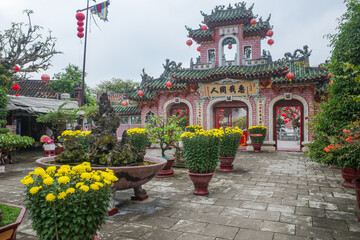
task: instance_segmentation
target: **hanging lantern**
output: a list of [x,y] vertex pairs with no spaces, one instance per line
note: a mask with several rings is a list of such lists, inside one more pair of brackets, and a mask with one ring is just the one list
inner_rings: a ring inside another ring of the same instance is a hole
[[200,28],[205,32],[207,30],[207,26],[204,25]]
[[190,39],[186,41],[186,43],[189,47],[193,44],[192,39],[191,41]]
[[75,17],[76,17],[77,20],[82,21],[85,19],[85,15],[84,14],[79,12],[80,13],[77,13]]
[[274,40],[273,39],[269,39],[267,42],[269,46],[270,44],[270,46],[274,44]]
[[173,85],[171,81],[168,81],[166,84],[166,85],[168,88],[169,89],[170,89],[172,85]]
[[282,114],[281,115],[281,116],[286,117],[286,114],[284,113]]
[[232,45],[230,43],[228,46],[228,49],[232,49]]
[[78,32],[83,32],[84,30],[85,29],[81,26],[80,26],[77,28]]
[[291,72],[290,72],[286,74],[286,78],[291,82],[294,77],[294,74]]
[[254,26],[256,23],[256,19],[254,18],[250,20],[250,24]]
[[288,123],[288,120],[285,120],[284,123]]
[[15,66],[14,69],[15,72],[17,72],[21,69],[17,66]]
[[222,113],[224,113],[224,110],[222,109],[219,111]]
[[41,76],[41,80],[44,82],[49,82],[50,80],[50,76],[46,74],[44,74]]
[[84,37],[84,33],[82,32],[78,32],[77,35],[79,38],[83,38]]
[[138,90],[138,94],[141,98],[144,94],[144,91],[140,90],[139,92]]
[[79,25],[80,27],[84,25],[84,22],[79,20],[77,23],[78,27]]
[[266,34],[266,36],[270,37],[270,39],[273,35],[275,33],[271,30],[268,30]]
[[16,92],[17,91],[21,88],[20,87],[18,84],[14,84],[12,87],[12,90],[13,88]]
[[125,100],[121,102],[121,105],[125,107],[128,105],[127,100],[126,102]]
[[198,53],[199,52],[201,51],[201,47],[199,45],[197,48]]

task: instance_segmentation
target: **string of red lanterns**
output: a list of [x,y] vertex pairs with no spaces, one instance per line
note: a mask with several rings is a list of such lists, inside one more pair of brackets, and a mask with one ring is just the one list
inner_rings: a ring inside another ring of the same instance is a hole
[[84,28],[82,27],[84,24],[83,20],[85,19],[85,15],[84,14],[79,12],[80,13],[75,14],[77,15],[75,16],[78,21],[77,23],[78,27],[77,29],[78,31],[77,35],[79,38],[83,38],[84,36],[84,32],[83,34]]

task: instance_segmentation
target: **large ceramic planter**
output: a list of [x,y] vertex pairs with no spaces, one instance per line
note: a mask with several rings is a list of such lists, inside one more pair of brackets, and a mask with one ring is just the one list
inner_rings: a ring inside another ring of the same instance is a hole
[[164,167],[159,173],[156,177],[157,178],[166,178],[173,177],[174,175],[174,169],[173,171],[172,167],[175,161],[175,158],[168,158],[170,159],[162,158],[165,159],[167,161],[166,165]]
[[208,173],[200,174],[192,173],[188,172],[189,176],[193,183],[195,188],[193,192],[196,195],[207,195],[209,194],[208,190],[208,186],[210,181],[211,180],[214,173]]
[[16,207],[21,208],[21,210],[17,218],[14,223],[1,227],[0,228],[0,239],[9,240],[16,240],[16,232],[17,228],[21,223],[25,214],[26,210],[24,206],[21,206],[4,203],[1,203],[1,204],[10,206],[12,207]]
[[252,145],[255,153],[256,152],[261,152],[261,149],[262,143],[252,143]]
[[344,180],[344,183],[343,181],[342,186],[350,188],[354,188],[355,186],[353,180],[359,178],[360,178],[360,170],[356,171],[355,170],[355,169],[348,167],[344,167],[346,168],[341,167],[342,176]]
[[220,156],[219,158],[220,162],[220,167],[219,171],[222,172],[231,172],[235,171],[233,169],[233,164],[232,164],[235,158],[235,156],[233,157],[224,157]]
[[[356,197],[357,204],[359,209],[360,209],[360,178],[359,178],[354,181],[355,185]],[[358,217],[358,221],[360,222],[360,214]]]
[[[145,156],[144,161],[155,163],[153,164],[137,166],[126,166],[118,167],[114,166],[102,167],[92,167],[93,170],[97,170],[104,171],[107,169],[113,170],[115,175],[120,181],[115,182],[113,186],[114,190],[123,190],[133,188],[134,190],[134,196],[132,196],[132,200],[144,200],[148,198],[148,196],[145,189],[142,189],[142,185],[146,183],[156,176],[161,169],[165,166],[167,160],[157,157]],[[52,165],[60,168],[61,165],[53,164],[49,163],[54,161],[54,157],[46,157],[36,160],[37,165],[41,167],[45,168]]]

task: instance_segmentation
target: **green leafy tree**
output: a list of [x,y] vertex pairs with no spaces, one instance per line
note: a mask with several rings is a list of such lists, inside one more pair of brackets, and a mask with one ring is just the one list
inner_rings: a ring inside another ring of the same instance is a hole
[[[51,89],[52,92],[57,93],[69,93],[73,99],[74,95],[74,91],[75,87],[80,86],[81,86],[82,78],[82,71],[78,66],[71,64],[69,64],[64,70],[63,72],[56,73],[54,76],[55,81],[51,81],[48,85]],[[88,88],[85,83],[85,103],[95,104],[95,97],[91,96],[89,88]]]
[[22,22],[18,23],[12,22],[10,28],[0,32],[0,64],[5,64],[9,66],[9,69],[13,69],[15,66],[19,66],[20,70],[16,75],[18,79],[25,79],[29,77],[28,74],[33,72],[37,72],[42,69],[47,70],[51,65],[51,58],[56,54],[62,53],[55,49],[56,38],[51,35],[51,30],[46,37],[39,33],[42,29],[42,27],[37,25],[32,25],[30,16],[34,13],[31,9],[22,11],[28,16],[28,20],[27,24]]
[[96,86],[93,90],[94,93],[99,94],[103,93],[105,91],[109,94],[122,94],[128,91],[135,89],[139,84],[140,83],[134,82],[131,80],[123,80],[119,78],[113,78],[110,80],[102,81],[101,83]]
[[359,0],[351,0],[346,3],[347,9],[346,13],[339,19],[338,33],[328,36],[330,40],[330,44],[333,48],[332,52],[331,61],[329,68],[333,75],[332,82],[328,89],[328,100],[320,104],[319,108],[316,114],[311,117],[309,124],[313,138],[313,142],[309,144],[308,156],[313,160],[331,164],[335,163],[336,158],[329,158],[324,149],[331,143],[331,139],[340,136],[342,131],[349,123],[360,119],[360,105],[356,100],[356,96],[360,95],[359,67],[360,65],[360,30],[360,4]]

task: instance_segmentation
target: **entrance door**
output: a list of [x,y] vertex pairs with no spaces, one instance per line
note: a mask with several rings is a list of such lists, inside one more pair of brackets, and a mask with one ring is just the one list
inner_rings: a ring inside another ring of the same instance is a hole
[[169,111],[170,114],[168,115],[173,116],[174,114],[177,118],[176,119],[178,120],[178,124],[181,128],[185,129],[185,127],[189,125],[189,108],[184,104],[176,104],[171,107]]
[[301,143],[303,140],[303,109],[302,104],[298,101],[293,101],[291,102],[283,100],[281,101],[286,101],[275,105],[274,124],[274,136],[276,144],[276,149],[279,151],[301,151]]

